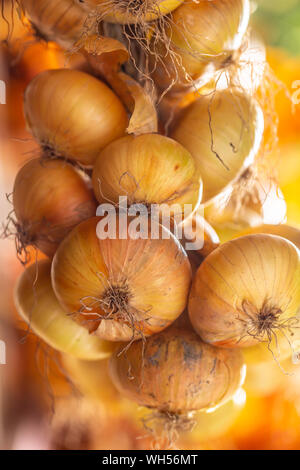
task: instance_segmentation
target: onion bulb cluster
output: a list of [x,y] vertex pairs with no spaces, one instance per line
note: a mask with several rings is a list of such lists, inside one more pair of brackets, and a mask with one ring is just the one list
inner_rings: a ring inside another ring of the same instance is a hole
[[[217,408],[232,398],[241,387],[245,373],[244,364],[273,357],[279,363],[300,351],[300,238],[298,229],[284,225],[287,207],[277,183],[271,176],[277,169],[268,167],[267,146],[277,122],[273,115],[271,90],[264,46],[254,33],[249,31],[250,0],[17,0],[18,6],[38,37],[54,42],[82,59],[78,68],[45,70],[32,79],[24,92],[24,112],[27,128],[37,143],[39,156],[25,164],[17,174],[12,195],[13,208],[3,235],[14,235],[18,255],[24,265],[30,264],[28,246],[35,247],[36,261],[20,275],[15,292],[15,304],[20,315],[30,329],[46,343],[64,356],[63,362],[81,391],[90,398],[100,401],[112,398],[113,408],[124,397],[153,411],[144,422],[147,430],[156,419],[172,439],[178,431],[191,429],[193,412]],[[231,240],[223,244],[224,232],[232,230]],[[44,253],[48,258],[39,262]]]
[[43,72],[35,77],[26,88],[24,99],[24,109],[27,125],[29,130],[40,144],[44,154],[49,156],[62,157],[69,160],[73,160],[85,166],[91,166],[102,149],[111,142],[125,134],[128,123],[128,118],[125,108],[117,96],[102,82],[89,74],[77,70],[59,69]]
[[113,341],[127,341],[148,336],[169,326],[185,309],[191,280],[191,270],[189,261],[180,244],[167,229],[161,227],[157,238],[153,239],[148,232],[150,226],[145,229],[144,237],[136,238],[130,233],[134,226],[117,221],[115,237],[110,220],[114,223],[115,219],[112,215],[108,221],[104,218],[94,217],[78,225],[64,240],[57,251],[52,264],[52,280],[54,291],[62,306],[69,312],[73,312],[75,317],[87,328],[99,337]]
[[223,347],[248,347],[264,342],[275,355],[278,337],[285,336],[288,342],[298,327],[300,303],[300,286],[299,282],[300,266],[300,253],[295,245],[282,237],[266,234],[252,234],[232,240],[222,245],[207,257],[198,270],[193,283],[189,301],[189,315],[193,326],[203,340],[211,344]]
[[9,218],[14,225],[18,255],[26,254],[27,245],[32,245],[50,257],[53,256],[59,244],[72,229],[82,221],[91,217],[95,214],[96,208],[95,200],[91,190],[89,178],[81,172],[65,161],[56,159],[51,160],[33,159],[23,166],[16,176],[13,191],[13,197],[14,217]]

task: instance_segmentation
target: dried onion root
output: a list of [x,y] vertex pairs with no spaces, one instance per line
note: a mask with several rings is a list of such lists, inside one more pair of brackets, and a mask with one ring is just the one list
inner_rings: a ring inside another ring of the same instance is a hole
[[83,39],[92,35],[103,35],[119,40],[127,46],[129,55],[132,60],[130,67],[143,79],[149,79],[149,74],[145,72],[146,68],[144,64],[148,62],[147,56],[150,51],[150,42],[153,35],[160,34],[164,29],[163,25],[169,21],[169,13],[178,7],[184,0],[115,0],[95,1],[94,0],[82,2],[89,12],[82,37]]
[[193,425],[193,412],[219,406],[229,400],[240,387],[244,378],[244,371],[242,355],[237,351],[215,348],[202,342],[193,331],[186,328],[172,326],[166,330],[149,338],[145,345],[140,341],[133,344],[126,354],[120,355],[119,351],[115,352],[110,361],[110,374],[114,384],[119,392],[127,398],[134,401],[140,405],[153,410],[153,414],[144,421],[146,429],[151,430],[162,437],[167,437],[170,444],[174,443],[180,431],[189,431]]
[[98,15],[101,21],[123,24],[142,24],[146,22],[150,22],[157,20],[163,16],[168,14],[177,8],[185,0],[77,0],[89,10],[96,10],[94,13]]

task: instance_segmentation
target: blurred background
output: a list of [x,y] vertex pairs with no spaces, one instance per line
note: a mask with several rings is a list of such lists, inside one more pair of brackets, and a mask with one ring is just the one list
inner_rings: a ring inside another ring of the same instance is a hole
[[[148,449],[155,446],[139,422],[141,410],[120,397],[109,380],[106,370],[106,363],[84,364],[68,357],[60,358],[28,332],[16,314],[13,302],[13,289],[17,277],[23,269],[16,258],[14,240],[2,239],[0,245],[1,286],[0,297],[0,340],[6,344],[6,364],[0,364],[0,449]],[[284,374],[273,360],[249,364],[247,380],[244,387],[231,402],[210,413],[199,413],[194,431],[183,436],[178,443],[179,449],[300,449],[300,368],[295,368],[292,375]],[[36,74],[45,69],[63,67],[67,60],[77,61],[76,57],[69,59],[54,44],[34,41],[15,13],[13,32],[0,15],[0,40],[11,39],[9,48],[4,41],[0,45],[0,78],[6,85],[6,104],[0,104],[0,218],[3,222],[12,208],[9,197],[16,172],[30,158],[36,147],[26,130],[22,110],[22,97],[25,87]],[[261,33],[268,47],[268,61],[278,79],[284,83],[291,94],[295,91],[293,84],[300,79],[300,0],[261,0],[253,3],[253,27]],[[291,104],[283,91],[276,94],[276,107],[279,117],[278,145],[279,157],[278,178],[288,207],[287,222],[300,228],[300,99],[293,112]]]

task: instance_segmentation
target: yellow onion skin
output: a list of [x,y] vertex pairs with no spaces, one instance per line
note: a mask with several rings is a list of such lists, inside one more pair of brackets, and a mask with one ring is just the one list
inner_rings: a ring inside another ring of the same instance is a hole
[[[84,312],[90,317],[94,313],[94,334],[113,341],[128,341],[141,335],[148,336],[165,328],[181,314],[186,305],[191,279],[191,268],[186,254],[177,240],[161,226],[162,233],[158,239],[151,239],[149,232],[146,239],[134,239],[129,232],[129,224],[122,228],[117,220],[117,238],[97,238],[97,225],[103,219],[96,217],[84,222],[75,228],[61,244],[54,258],[52,268],[52,284],[57,297],[64,308],[73,312],[81,312],[81,317],[85,318]],[[163,235],[168,235],[169,239],[162,239]],[[114,292],[114,299],[110,297]],[[109,319],[102,318],[109,315]]]
[[115,346],[110,343],[89,335],[87,330],[76,323],[70,317],[62,308],[56,298],[51,285],[51,279],[50,275],[51,267],[51,263],[47,260],[43,260],[33,264],[24,271],[17,282],[14,299],[17,310],[20,315],[30,327],[32,331],[49,345],[58,351],[70,354],[80,359],[91,360],[97,360],[104,359],[110,356]]
[[203,340],[216,346],[227,347],[245,347],[252,346],[265,341],[265,346],[272,346],[276,341],[276,337],[283,333],[289,335],[297,325],[297,316],[300,306],[300,291],[299,286],[300,264],[300,254],[296,246],[287,240],[277,236],[262,234],[255,234],[238,238],[223,244],[206,258],[198,270],[194,280],[190,295],[188,308],[191,322],[194,328]]
[[60,69],[42,72],[33,79],[26,89],[24,99],[24,108],[27,125],[29,130],[40,144],[46,153],[74,160],[85,166],[92,166],[101,149],[114,140],[124,135],[128,124],[128,117],[126,111],[118,97],[102,82],[94,77],[78,70]]
[[106,406],[113,406],[117,407],[120,402],[120,396],[113,384],[109,376],[108,367],[108,359],[92,361],[78,359],[73,356],[65,354],[62,358],[63,366],[72,382],[73,382],[81,393],[86,397],[100,403],[104,402]]
[[203,245],[195,250],[197,254],[204,258],[205,258],[220,245],[220,240],[218,235],[210,224],[205,220],[203,216],[196,212],[195,212],[182,222],[181,227],[183,231],[183,246],[185,247],[187,243],[194,243],[198,241]]
[[184,86],[191,86],[193,80],[200,80],[203,85],[211,79],[216,70],[226,66],[230,61],[234,52],[240,48],[249,23],[250,13],[250,4],[248,0],[203,0],[199,2],[186,2],[173,12],[170,23],[166,27],[164,40],[159,41],[155,40],[152,47],[154,59],[156,53],[163,58],[155,64],[153,77],[156,83],[162,90],[173,84],[172,91],[178,90]]
[[126,0],[84,0],[82,3],[89,9],[96,9],[98,15],[100,15],[103,20],[111,23],[126,24],[134,24],[156,20],[161,17],[168,14],[177,8],[185,0],[144,0],[143,4],[139,1],[135,2],[134,0],[130,2]]
[[51,160],[33,159],[23,166],[18,173],[15,180],[13,192],[13,201],[14,211],[20,231],[19,235],[23,238],[24,245],[31,244],[50,257],[53,256],[59,244],[70,231],[83,220],[93,217],[96,213],[96,203],[90,187],[88,178],[84,176],[70,164],[62,160],[56,159]]
[[53,41],[65,48],[70,48],[82,35],[86,14],[83,8],[73,0],[19,0],[20,4],[23,9],[26,16],[31,22],[36,30],[37,35],[48,41]]
[[235,238],[247,235],[254,234],[267,234],[276,235],[284,238],[290,241],[300,250],[300,232],[299,228],[284,224],[275,225],[269,224],[265,224],[256,227],[252,227],[245,230],[238,234]]
[[[125,355],[121,355],[116,352],[110,359],[110,374],[113,382],[119,392],[124,396],[140,405],[158,410],[165,413],[180,414],[212,408],[228,401],[240,387],[243,380],[244,371],[242,355],[236,350],[215,348],[202,342],[193,331],[183,328],[172,327],[148,339],[144,348],[141,341],[133,343]],[[127,372],[130,366],[130,373]]]
[[253,161],[259,149],[261,143],[264,127],[263,113],[255,101],[245,94],[235,91],[225,90],[218,91],[211,95],[202,96],[185,110],[171,133],[171,137],[183,145],[193,156],[203,181],[203,196],[202,203],[207,203],[219,194],[230,184],[234,182]]
[[183,209],[184,204],[190,204],[190,212],[199,206],[202,193],[201,175],[197,175],[194,161],[189,152],[181,145],[169,138],[156,134],[145,134],[140,136],[127,136],[112,143],[101,152],[95,163],[92,180],[95,194],[99,202],[111,202],[118,204],[120,196],[128,196],[128,204],[141,203],[146,205],[153,204],[159,204],[178,205]]

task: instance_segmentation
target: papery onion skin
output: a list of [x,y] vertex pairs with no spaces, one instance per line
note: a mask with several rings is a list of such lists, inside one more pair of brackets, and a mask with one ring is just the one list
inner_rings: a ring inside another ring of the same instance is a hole
[[181,414],[198,410],[203,410],[217,406],[229,400],[240,386],[243,380],[243,360],[239,351],[215,348],[202,342],[193,331],[183,328],[172,327],[148,339],[144,349],[141,341],[133,343],[125,355],[114,354],[110,360],[110,373],[113,383],[121,394],[143,406],[156,409],[164,413]]
[[202,177],[204,189],[202,203],[208,203],[241,175],[244,170],[251,164],[259,149],[261,143],[264,127],[264,120],[262,111],[255,101],[244,94],[236,91],[226,90],[216,92],[212,95],[202,96],[188,107],[183,113],[171,133],[171,137],[182,144],[194,156],[199,173]]
[[256,234],[237,238],[222,245],[207,257],[198,270],[191,290],[188,309],[192,325],[201,338],[208,343],[223,347],[248,347],[266,341],[266,346],[273,347],[276,342],[276,336],[288,332],[297,326],[297,316],[300,305],[300,290],[299,286],[300,266],[300,253],[296,246],[281,237],[262,234]]
[[68,314],[63,310],[55,296],[51,286],[51,280],[50,276],[51,264],[47,259],[33,264],[24,271],[18,280],[15,291],[15,304],[19,314],[36,334],[49,345],[58,351],[70,354],[80,359],[93,360],[104,359],[110,356],[115,346],[108,342],[103,341],[98,338],[90,336],[85,328],[82,327],[72,320]]
[[122,24],[132,24],[144,22],[153,21],[169,13],[177,8],[185,0],[144,0],[144,5],[139,1],[136,2],[133,0],[129,2],[125,0],[84,0],[83,2],[87,7],[91,9],[95,8],[96,12],[101,16],[104,21]]
[[152,48],[154,60],[157,53],[163,60],[157,60],[153,75],[156,83],[162,90],[172,86],[172,91],[176,91],[185,86],[191,86],[193,80],[200,80],[203,85],[211,79],[217,69],[225,66],[231,59],[233,52],[240,48],[249,23],[250,13],[250,4],[248,0],[203,0],[199,2],[186,2],[173,12],[170,23],[166,27],[164,41],[154,41]]
[[86,13],[81,6],[72,0],[19,0],[19,2],[24,11],[26,16],[33,23],[37,35],[48,41],[53,41],[65,48],[69,48],[73,46],[76,40],[77,40],[81,37],[86,16]]
[[[76,227],[61,244],[54,258],[52,268],[52,283],[56,294],[60,302],[68,311],[81,312],[80,318],[85,318],[84,313],[90,317],[94,314],[94,332],[101,337],[102,323],[107,321],[111,325],[110,338],[108,338],[108,330],[104,328],[105,338],[114,341],[126,341],[143,336],[148,336],[165,328],[180,315],[186,305],[191,278],[191,269],[187,256],[176,239],[168,232],[169,239],[151,239],[149,233],[147,239],[133,239],[126,224],[123,230],[117,221],[117,226],[120,232],[114,240],[112,236],[105,239],[99,239],[96,232],[98,223],[103,219],[94,217]],[[124,335],[120,337],[120,328],[123,324]],[[166,235],[168,230],[161,228]],[[110,313],[110,319],[104,319]],[[90,321],[89,326],[93,326]]]
[[102,82],[88,74],[77,70],[59,69],[42,72],[32,80],[25,91],[24,102],[24,108],[27,125],[29,130],[44,149],[44,152],[76,161],[86,166],[92,166],[101,149],[114,140],[124,135],[128,124],[128,117],[125,109],[118,97]]
[[89,184],[88,178],[84,176],[70,164],[62,160],[55,159],[51,160],[33,159],[23,166],[18,173],[15,180],[13,192],[13,200],[14,212],[24,238],[24,245],[31,244],[50,257],[53,256],[59,244],[72,228],[82,221],[96,215],[96,203]]
[[156,134],[146,134],[137,137],[127,136],[112,143],[102,151],[96,161],[93,172],[93,186],[95,194],[99,202],[112,201],[118,205],[119,196],[128,196],[128,204],[141,203],[146,205],[153,204],[164,204],[173,205],[178,204],[183,209],[184,204],[190,204],[190,212],[197,208],[201,199],[202,192],[201,175],[196,175],[194,159],[186,149],[172,139]]
[[263,224],[278,224],[283,223],[286,217],[287,206],[283,194],[277,184],[274,180],[263,175],[251,175],[251,166],[232,186],[228,186],[226,190],[205,207],[205,216],[208,222],[217,230],[222,230],[227,229],[240,231],[249,227],[254,227]]

